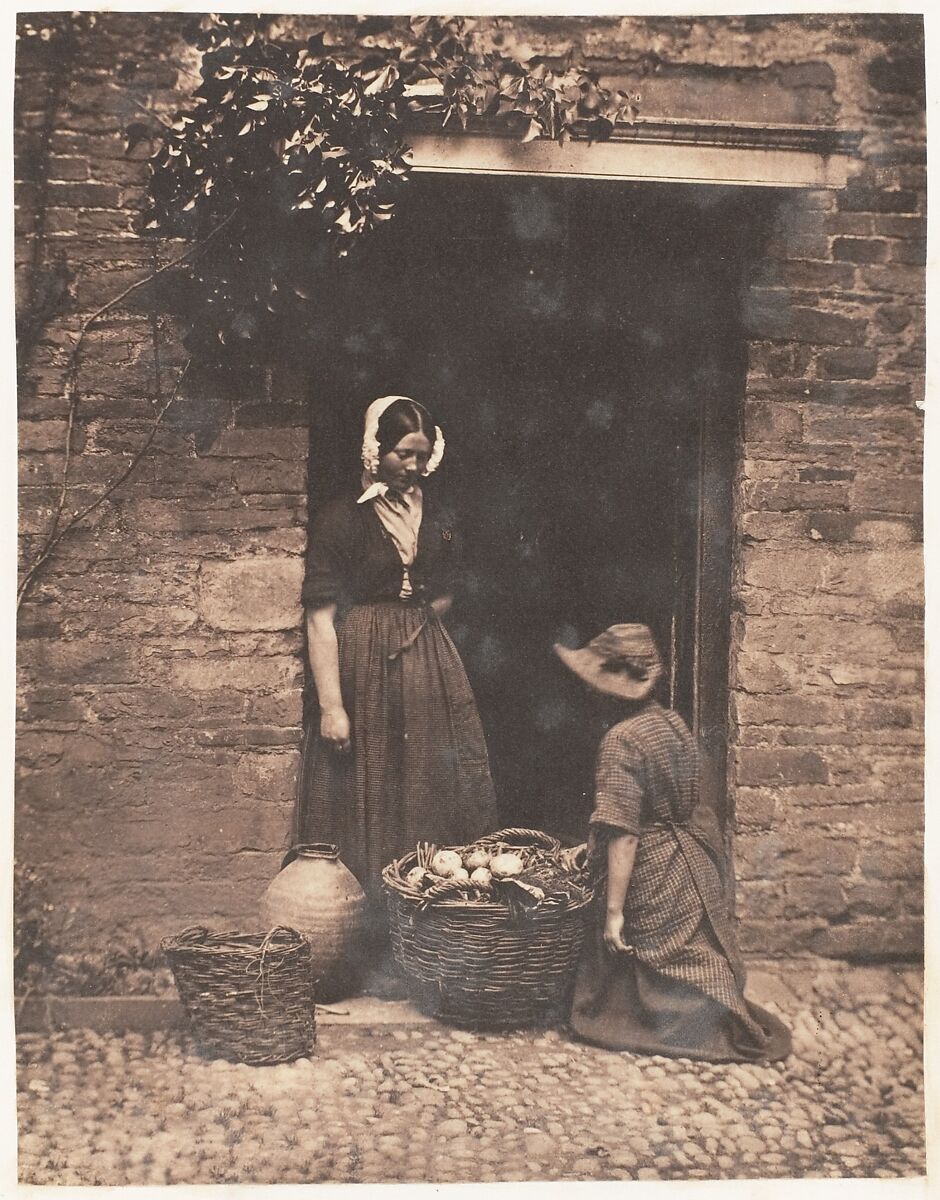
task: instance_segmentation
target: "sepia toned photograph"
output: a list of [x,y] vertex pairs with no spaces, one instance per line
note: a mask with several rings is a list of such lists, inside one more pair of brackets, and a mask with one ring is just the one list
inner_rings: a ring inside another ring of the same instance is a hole
[[924,1180],[924,670],[923,437],[926,373],[927,152],[925,19],[918,13],[432,16],[81,10],[16,13],[13,124],[18,546],[13,911],[17,1182],[45,1186],[552,1183],[744,1180]]

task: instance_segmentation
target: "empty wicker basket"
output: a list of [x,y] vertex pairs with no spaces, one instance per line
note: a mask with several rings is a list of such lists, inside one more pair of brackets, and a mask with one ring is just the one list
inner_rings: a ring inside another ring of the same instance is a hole
[[295,930],[279,926],[266,933],[212,932],[198,925],[162,941],[162,948],[172,968],[179,993],[199,1041],[209,1051],[221,1057],[258,1065],[289,1061],[310,1054],[315,1042],[315,999],[309,943]]

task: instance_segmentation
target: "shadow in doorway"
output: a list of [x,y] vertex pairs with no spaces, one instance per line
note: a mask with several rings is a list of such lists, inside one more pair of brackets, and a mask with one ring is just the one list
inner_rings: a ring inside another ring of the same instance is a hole
[[[730,453],[717,478],[703,467],[708,412],[722,411],[721,437],[733,440],[743,379],[738,311],[741,272],[763,200],[750,193],[714,188],[485,177],[415,179],[397,219],[336,274],[312,353],[311,504],[356,481],[362,411],[374,396],[400,392],[425,402],[444,429],[448,448],[440,476],[429,480],[459,513],[468,567],[465,586],[449,622],[477,696],[504,821],[582,835],[590,808],[594,754],[602,730],[580,690],[554,658],[552,643],[581,644],[614,621],[641,621],[653,628],[667,667],[663,698],[694,724],[700,721],[703,522],[723,507],[730,521]],[[727,709],[720,664],[708,684],[712,711]],[[723,606],[731,585],[725,570],[708,585],[724,589]]]

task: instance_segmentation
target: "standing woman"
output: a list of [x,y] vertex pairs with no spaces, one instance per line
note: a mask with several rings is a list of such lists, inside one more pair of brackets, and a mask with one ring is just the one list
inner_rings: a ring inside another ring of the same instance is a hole
[[617,720],[603,738],[597,756],[594,809],[591,817],[590,860],[601,883],[594,928],[588,933],[576,983],[570,1025],[576,1036],[605,1048],[717,1061],[764,1061],[784,1058],[790,1051],[790,1034],[779,1020],[744,997],[744,967],[738,951],[725,881],[728,875],[715,808],[699,794],[697,749],[691,734],[679,715],[660,706],[653,694],[663,669],[651,633],[644,625],[615,625],[578,651],[555,645],[557,654]]
[[313,525],[303,586],[308,653],[319,709],[305,735],[300,787],[299,840],[333,842],[372,900],[379,926],[381,869],[424,839],[442,845],[465,843],[497,826],[496,805],[482,729],[474,698],[457,650],[440,620],[451,605],[458,549],[452,526],[419,481],[437,469],[444,451],[444,437],[423,406],[404,396],[385,396],[366,410],[360,486],[326,504]]

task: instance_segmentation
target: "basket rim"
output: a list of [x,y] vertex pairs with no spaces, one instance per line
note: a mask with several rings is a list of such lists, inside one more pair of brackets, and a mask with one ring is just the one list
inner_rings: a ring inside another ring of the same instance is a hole
[[[256,956],[260,953],[275,954],[287,954],[309,947],[309,942],[298,930],[285,926],[277,926],[265,931],[244,931],[236,930],[214,931],[202,926],[193,926],[161,939],[161,948],[165,953],[184,952],[194,952],[211,955],[225,955]],[[198,932],[202,934],[201,940],[183,941],[187,935],[195,936]]]

